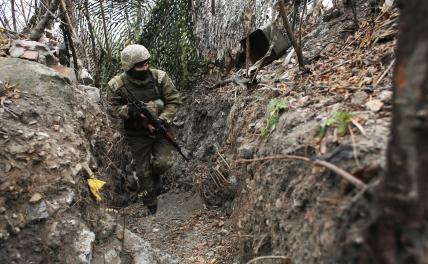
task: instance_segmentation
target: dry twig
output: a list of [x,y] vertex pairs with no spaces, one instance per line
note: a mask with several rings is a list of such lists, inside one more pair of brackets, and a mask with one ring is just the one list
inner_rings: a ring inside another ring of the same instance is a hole
[[225,163],[229,170],[231,169],[230,165],[229,164],[218,150],[217,152],[218,154],[223,161]]
[[246,263],[249,264],[255,263],[260,260],[273,259],[281,259],[286,261],[287,263],[291,261],[290,258],[283,256],[260,256],[262,257],[257,257],[253,259]]
[[388,73],[395,63],[395,59],[393,59],[390,64],[387,68],[382,74],[376,81],[373,86],[374,89],[383,79]]
[[349,173],[333,164],[329,162],[323,160],[315,159],[317,160],[312,160],[308,158],[303,156],[289,155],[282,155],[278,156],[271,156],[259,158],[249,159],[242,159],[235,161],[238,163],[249,163],[257,161],[281,160],[287,159],[290,160],[298,160],[307,162],[311,162],[315,165],[322,166],[329,169],[337,174],[358,188],[363,189],[367,188],[366,184]]
[[348,124],[348,129],[350,133],[351,137],[352,144],[353,150],[354,155],[353,153],[353,155],[356,163],[358,167],[361,167],[361,165],[358,158],[358,152],[356,146],[356,142],[354,134],[352,130],[352,128],[350,124]]

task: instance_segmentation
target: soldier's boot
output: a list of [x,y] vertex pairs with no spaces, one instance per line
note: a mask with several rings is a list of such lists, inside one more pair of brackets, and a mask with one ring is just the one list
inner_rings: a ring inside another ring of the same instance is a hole
[[146,207],[147,207],[150,214],[155,214],[157,211],[157,199],[156,195],[149,195],[143,199],[143,202]]

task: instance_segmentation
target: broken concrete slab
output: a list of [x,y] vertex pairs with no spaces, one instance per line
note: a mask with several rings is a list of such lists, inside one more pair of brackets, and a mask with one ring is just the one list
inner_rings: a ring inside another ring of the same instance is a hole
[[[63,98],[72,98],[72,90],[69,88],[67,79],[57,72],[46,66],[35,62],[14,58],[8,58],[0,57],[0,79],[8,82],[19,87],[21,91],[31,92],[40,96],[59,96]],[[25,74],[16,74],[18,68],[21,72],[25,72]],[[46,80],[49,80],[49,85],[46,87]]]
[[51,51],[45,44],[38,42],[34,41],[20,40],[14,40],[9,50],[9,53],[12,57],[26,59],[39,62],[46,65],[54,65],[58,63],[57,59]]
[[60,65],[53,65],[49,67],[54,70],[62,76],[67,79],[69,83],[76,83],[77,81],[77,79],[74,71],[72,68]]

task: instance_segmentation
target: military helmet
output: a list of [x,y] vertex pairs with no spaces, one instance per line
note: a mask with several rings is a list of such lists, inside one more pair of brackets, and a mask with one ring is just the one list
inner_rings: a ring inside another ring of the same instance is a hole
[[140,62],[148,60],[150,58],[150,54],[148,50],[142,45],[134,44],[126,46],[123,51],[121,53],[121,64],[122,68],[124,71],[128,71],[134,67],[134,65]]

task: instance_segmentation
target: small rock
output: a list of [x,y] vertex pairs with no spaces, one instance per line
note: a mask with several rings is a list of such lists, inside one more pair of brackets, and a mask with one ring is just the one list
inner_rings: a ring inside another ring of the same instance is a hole
[[39,202],[42,198],[42,195],[41,194],[37,192],[38,193],[34,193],[29,201],[29,202],[34,204],[35,203]]
[[206,254],[206,256],[209,258],[211,258],[216,254],[212,251],[208,251]]
[[47,243],[49,247],[53,249],[58,248],[61,246],[61,242],[60,233],[58,229],[58,222],[54,222],[49,228],[49,233],[47,237]]
[[91,263],[92,257],[92,245],[95,240],[95,234],[91,231],[87,229],[83,229],[78,235],[77,239],[75,241],[74,245],[74,249],[77,254],[77,257],[81,264],[82,263]]
[[58,161],[54,159],[49,159],[51,160],[46,160],[45,163],[47,168],[51,169],[55,169],[59,167],[59,165]]
[[85,85],[90,85],[94,83],[94,79],[93,78],[89,73],[87,69],[83,68],[80,73],[80,78],[79,78],[81,82]]
[[19,227],[14,227],[11,229],[11,233],[15,235],[19,234],[20,230],[21,231]]
[[326,22],[327,22],[339,17],[343,14],[343,11],[340,10],[342,9],[336,8],[328,12],[326,12],[325,16],[324,14],[323,21]]
[[11,171],[12,167],[12,165],[8,163],[8,164],[5,165],[5,172],[7,173]]
[[372,84],[373,80],[373,78],[371,77],[366,77],[360,82],[360,86],[364,85],[368,85]]
[[5,85],[0,79],[0,95],[3,95],[5,91]]
[[45,219],[47,219],[49,216],[46,204],[42,199],[41,201],[33,205],[29,205],[27,208],[27,217],[28,221],[37,221]]
[[362,106],[367,99],[368,98],[368,94],[366,92],[362,91],[358,91],[354,93],[351,98],[351,104],[355,106]]
[[221,229],[220,232],[221,235],[224,236],[228,235],[229,233],[229,231],[225,229]]
[[238,154],[240,158],[249,159],[253,157],[255,149],[255,146],[252,144],[245,144],[245,143],[239,147],[238,150]]
[[[96,103],[100,102],[100,93],[98,88],[90,86],[84,85],[79,85],[79,88],[83,90],[86,94],[87,95],[86,97],[91,101]],[[83,105],[82,104],[82,108],[87,106]]]
[[379,99],[383,102],[387,104],[391,102],[393,96],[393,92],[391,91],[387,91],[385,90],[381,92],[379,96]]
[[7,209],[6,208],[2,206],[1,208],[0,206],[0,214],[4,214],[5,213]]
[[304,203],[300,200],[296,199],[293,199],[293,207],[295,208],[299,207],[303,207]]
[[36,132],[37,138],[37,140],[44,140],[50,138],[49,134],[48,134],[44,132]]
[[28,139],[27,140],[32,138],[33,136],[34,138],[35,132],[31,132],[27,133],[24,137],[26,138],[24,139]]
[[49,216],[50,215],[52,215],[56,213],[60,208],[60,206],[56,203],[52,203],[48,201],[46,201],[47,208]]
[[60,127],[59,125],[54,125],[53,127],[54,131],[59,131]]
[[384,104],[383,102],[377,99],[373,99],[375,100],[368,101],[366,104],[366,106],[370,111],[377,112],[381,110]]
[[33,125],[39,122],[37,120],[33,120],[29,122],[29,125]]
[[83,119],[84,117],[84,113],[81,111],[77,111],[76,113],[76,117],[79,119]]
[[105,256],[105,263],[120,264],[121,262],[120,257],[115,249],[111,249],[111,250],[106,252],[104,256]]
[[27,145],[22,145],[15,144],[8,146],[8,152],[13,155],[22,154],[26,153],[29,149],[29,146]]
[[158,228],[154,228],[153,231],[153,233],[156,233],[160,231],[160,229]]

